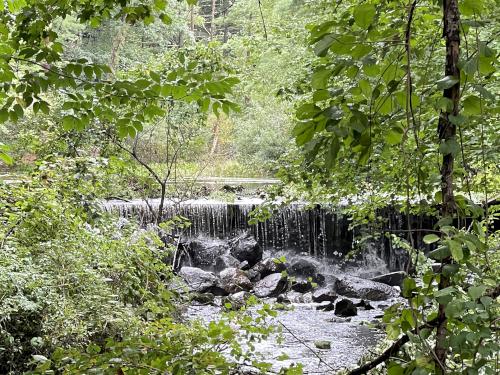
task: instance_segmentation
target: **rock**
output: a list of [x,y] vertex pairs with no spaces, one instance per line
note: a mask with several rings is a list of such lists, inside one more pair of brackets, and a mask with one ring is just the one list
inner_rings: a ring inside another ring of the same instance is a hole
[[370,304],[371,303],[364,301],[366,300],[362,300],[358,303],[354,305],[357,307],[361,307],[365,309],[366,310],[371,310],[375,308]]
[[258,262],[262,259],[263,250],[262,249],[255,239],[249,232],[231,241],[231,247],[230,251],[232,256],[239,260],[241,262],[247,261],[250,267],[254,266]]
[[344,317],[355,316],[357,315],[357,309],[353,302],[347,299],[343,299],[339,301],[338,301],[335,306],[335,315]]
[[285,304],[291,303],[291,301],[287,295],[288,294],[281,294],[277,297],[276,302],[279,303],[287,303]]
[[293,276],[311,277],[319,273],[319,262],[315,261],[305,258],[300,258],[291,262],[289,269],[290,269],[290,274],[295,275]]
[[304,293],[302,297],[303,301],[303,303],[311,303],[313,302],[312,293],[313,292],[306,292],[308,293]]
[[253,269],[246,270],[245,272],[248,278],[254,283],[260,280],[261,280],[261,274],[256,270],[252,268]]
[[333,287],[329,286],[331,287],[325,287],[319,288],[313,291],[312,294],[312,301],[315,302],[323,302],[327,301],[330,302],[334,302],[337,298],[338,297],[336,292],[334,291]]
[[253,286],[251,282],[243,271],[237,268],[228,268],[222,271],[221,271],[219,275],[218,286],[222,289],[229,293],[236,293],[242,291],[247,291],[251,290]]
[[209,272],[207,272],[195,267],[182,267],[178,273],[180,277],[184,279],[188,286],[190,291],[201,292],[208,291],[217,285],[218,280],[216,276]]
[[232,309],[236,310],[240,309],[245,306],[246,302],[251,295],[251,294],[245,291],[241,291],[224,298],[224,303],[229,303],[232,305]]
[[282,276],[281,273],[275,273],[265,277],[261,280],[256,283],[254,287],[254,292],[256,296],[261,298],[266,297],[271,297],[276,296],[285,291],[287,287],[288,282],[287,277]]
[[393,288],[385,284],[380,283],[351,276],[344,276],[336,281],[335,288],[338,294],[348,297],[364,299],[375,301],[387,300],[398,295],[397,291]]
[[287,299],[292,303],[304,303],[304,295],[301,293],[294,291],[290,291],[286,293],[286,295]]
[[210,293],[192,293],[191,296],[191,300],[194,301],[198,302],[206,305],[215,303],[214,302],[215,298],[214,294]]
[[327,322],[332,323],[346,323],[351,321],[351,318],[333,317],[332,318],[328,318],[324,320]]
[[313,287],[311,283],[307,280],[298,280],[292,284],[291,289],[294,291],[301,293],[305,293],[312,290]]
[[335,304],[331,302],[330,303],[322,305],[317,306],[316,309],[318,310],[327,312],[328,311],[333,311],[335,308]]
[[331,342],[326,340],[318,340],[314,342],[314,345],[319,349],[323,349],[328,350],[326,349],[331,349]]
[[273,273],[279,273],[286,270],[286,267],[284,263],[278,261],[273,258],[267,258],[260,261],[252,267],[252,271],[253,270],[257,272],[260,273],[261,277],[264,277],[269,275]]
[[228,254],[224,254],[219,256],[218,256],[215,261],[215,272],[220,272],[228,268],[240,268],[240,261],[233,257],[232,255]]
[[401,286],[403,281],[406,276],[406,272],[402,271],[396,271],[398,272],[393,272],[373,277],[369,280],[382,283],[391,286]]
[[191,241],[184,245],[187,253],[189,255],[190,265],[195,267],[206,268],[213,267],[216,263],[216,259],[226,253],[227,249],[223,243],[212,241],[204,241],[196,239]]

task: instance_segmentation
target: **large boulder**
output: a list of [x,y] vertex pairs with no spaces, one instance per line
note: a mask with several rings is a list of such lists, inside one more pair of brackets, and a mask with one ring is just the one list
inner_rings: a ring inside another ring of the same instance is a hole
[[266,297],[273,297],[278,295],[283,292],[287,289],[288,282],[287,278],[280,273],[275,273],[265,277],[256,283],[254,287],[254,292],[256,296],[261,298]]
[[229,254],[224,254],[219,256],[218,256],[215,261],[215,272],[220,272],[228,268],[240,268],[241,262]]
[[333,288],[333,287],[329,286],[327,287],[319,288],[313,291],[312,294],[312,298],[313,302],[333,302],[338,298],[337,294]]
[[338,294],[348,297],[376,301],[380,301],[389,299],[398,295],[398,292],[392,287],[382,283],[351,276],[343,276],[336,281],[335,288]]
[[258,272],[262,278],[269,275],[273,273],[279,273],[286,270],[286,265],[282,262],[273,258],[265,258],[254,265],[251,269],[254,272]]
[[217,285],[218,280],[216,276],[209,272],[207,272],[195,267],[183,267],[179,270],[178,274],[187,284],[190,291],[193,291],[201,293],[203,292],[210,291]]
[[258,262],[262,259],[263,250],[255,239],[249,232],[231,241],[230,246],[230,254],[241,262],[247,261],[250,267],[254,266]]
[[338,301],[335,306],[335,310],[334,314],[338,316],[345,317],[356,316],[357,314],[357,309],[353,302],[347,299],[343,299],[339,301]]
[[397,272],[393,272],[377,276],[370,278],[371,281],[373,281],[385,284],[391,286],[396,286],[400,287],[401,286],[403,281],[406,276],[406,272],[402,271],[395,271]]
[[324,282],[325,278],[319,271],[320,263],[314,260],[306,258],[300,258],[292,261],[290,264],[288,271],[290,275],[295,276],[298,280],[303,279],[302,280],[311,278],[314,282],[320,284]]
[[243,271],[237,268],[228,268],[220,272],[219,277],[218,286],[222,289],[228,293],[236,293],[242,291],[250,291],[253,285],[246,275]]
[[183,245],[189,257],[188,261],[190,265],[194,267],[207,268],[213,268],[217,258],[225,254],[227,250],[224,243],[215,241],[203,241],[198,239],[194,239]]

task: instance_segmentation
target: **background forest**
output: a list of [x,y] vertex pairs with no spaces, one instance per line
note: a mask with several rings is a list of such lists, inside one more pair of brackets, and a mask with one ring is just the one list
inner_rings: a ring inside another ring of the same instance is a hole
[[[390,307],[383,318],[387,339],[353,375],[375,371],[392,374],[496,374],[499,370],[499,274],[498,199],[500,195],[498,76],[499,1],[495,0],[335,1],[305,0],[0,0],[0,373],[207,374],[241,373],[248,365],[265,374],[272,366],[253,352],[252,344],[278,329],[265,323],[277,313],[267,304],[251,298],[242,310],[228,308],[218,321],[207,324],[183,320],[181,312],[193,297],[181,291],[170,261],[176,250],[172,229],[188,225],[181,217],[161,222],[161,208],[167,197],[184,199],[217,194],[192,183],[197,179],[211,177],[275,178],[281,181],[266,192],[267,202],[252,214],[255,222],[270,217],[278,202],[353,203],[346,210],[354,226],[369,224],[374,237],[380,224],[379,208],[395,206],[406,215],[429,215],[436,218],[436,227],[424,229],[418,221],[393,240],[408,251],[412,267],[401,288],[407,304]],[[101,209],[102,199],[127,199],[162,197],[157,226],[141,231],[134,223],[122,223]],[[434,251],[423,253],[411,234],[421,230],[423,243]],[[300,363],[281,370],[282,374],[302,374]],[[432,262],[442,264],[436,273]],[[249,313],[258,308],[258,318]]]

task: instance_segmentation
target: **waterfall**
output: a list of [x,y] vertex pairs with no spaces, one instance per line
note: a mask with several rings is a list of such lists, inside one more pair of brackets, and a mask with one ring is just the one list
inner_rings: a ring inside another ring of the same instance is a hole
[[[252,233],[263,248],[274,252],[281,251],[292,251],[296,253],[305,253],[320,258],[343,259],[345,254],[352,250],[356,238],[365,232],[369,233],[371,229],[367,227],[359,227],[354,231],[349,228],[350,219],[339,210],[331,207],[317,205],[312,207],[296,203],[277,208],[267,221],[256,224],[249,224],[250,212],[263,202],[260,198],[240,198],[231,203],[206,199],[199,199],[180,202],[165,201],[163,220],[167,220],[179,215],[188,219],[192,224],[180,233],[184,239],[199,237],[227,240],[246,231]],[[361,253],[361,262],[371,263],[372,268],[380,267],[379,261],[384,262],[389,270],[404,270],[409,259],[406,250],[396,247],[390,239],[383,235],[376,239],[372,239]],[[154,222],[159,205],[159,199],[123,201],[114,200],[103,203],[103,210],[118,213],[121,217],[137,219],[142,226]],[[384,218],[383,228],[378,231],[391,231],[404,238],[408,219],[394,207],[386,207],[377,213]],[[422,240],[424,232],[416,231],[412,234],[417,247],[424,247]],[[422,227],[422,218],[411,217],[413,228]],[[433,222],[428,218],[424,218],[426,228],[432,228]]]
[[[292,250],[303,252],[320,257],[334,257],[348,251],[352,247],[353,233],[348,229],[349,225],[348,218],[331,210],[317,206],[307,209],[304,204],[297,203],[278,208],[267,221],[253,225],[249,224],[250,213],[262,200],[244,198],[231,203],[205,199],[201,199],[178,202],[167,201],[164,210],[164,219],[166,220],[178,215],[185,217],[190,220],[191,226],[183,231],[183,236],[189,238],[203,236],[211,238],[227,239],[239,234],[244,231],[250,231],[265,249]],[[102,205],[107,212],[116,212],[122,217],[135,218],[143,225],[153,222],[159,205],[159,199],[145,200],[136,200],[128,202],[122,201],[108,201]]]

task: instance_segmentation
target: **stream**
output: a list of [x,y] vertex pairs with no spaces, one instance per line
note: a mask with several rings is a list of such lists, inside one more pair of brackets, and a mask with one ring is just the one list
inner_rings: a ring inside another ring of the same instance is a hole
[[[188,255],[182,262],[182,270],[200,273],[195,276],[196,282],[205,285],[203,289],[198,288],[198,284],[191,290],[215,295],[215,304],[192,304],[184,314],[190,319],[214,320],[219,316],[225,287],[229,296],[234,292],[224,280],[223,273],[231,270],[235,277],[242,277],[252,284],[243,288],[255,294],[261,283],[277,274],[281,270],[262,271],[262,264],[266,261],[284,256],[287,262],[286,268],[293,278],[303,282],[311,276],[319,279],[320,288],[335,290],[335,298],[327,301],[310,300],[316,289],[292,293],[274,284],[263,299],[272,303],[291,294],[297,298],[290,298],[285,309],[279,309],[277,317],[272,319],[273,324],[282,325],[284,342],[279,343],[275,335],[257,344],[256,349],[267,362],[271,362],[275,371],[284,366],[300,362],[304,367],[304,373],[326,374],[354,366],[383,339],[385,333],[381,329],[380,319],[384,310],[398,299],[399,289],[367,279],[375,276],[401,270],[405,263],[404,252],[394,247],[385,239],[371,242],[356,261],[344,262],[344,257],[356,244],[356,232],[349,228],[349,219],[338,210],[317,206],[309,208],[302,204],[291,205],[278,208],[267,222],[254,225],[248,224],[250,212],[263,201],[256,198],[242,198],[230,203],[205,199],[200,199],[178,203],[170,202],[166,205],[165,218],[181,215],[187,217],[193,225],[182,236]],[[129,219],[134,218],[145,226],[152,222],[159,200],[137,201],[109,201],[104,204],[104,209]],[[220,259],[239,257],[232,249],[238,241],[260,251],[259,259],[239,259],[236,265],[216,266]],[[332,310],[344,298],[357,305],[362,298],[369,303],[370,309],[358,306],[354,315],[347,317]],[[402,227],[405,219],[393,212],[388,212],[388,226],[393,228]],[[329,347],[321,349],[315,346],[318,340],[326,341]],[[373,290],[385,293],[382,298],[372,296]],[[331,311],[321,311],[318,307],[332,305]],[[236,286],[242,286],[230,278],[229,285]],[[191,288],[189,278],[183,277]],[[259,275],[252,271],[259,267]],[[278,360],[284,354],[288,359]]]

